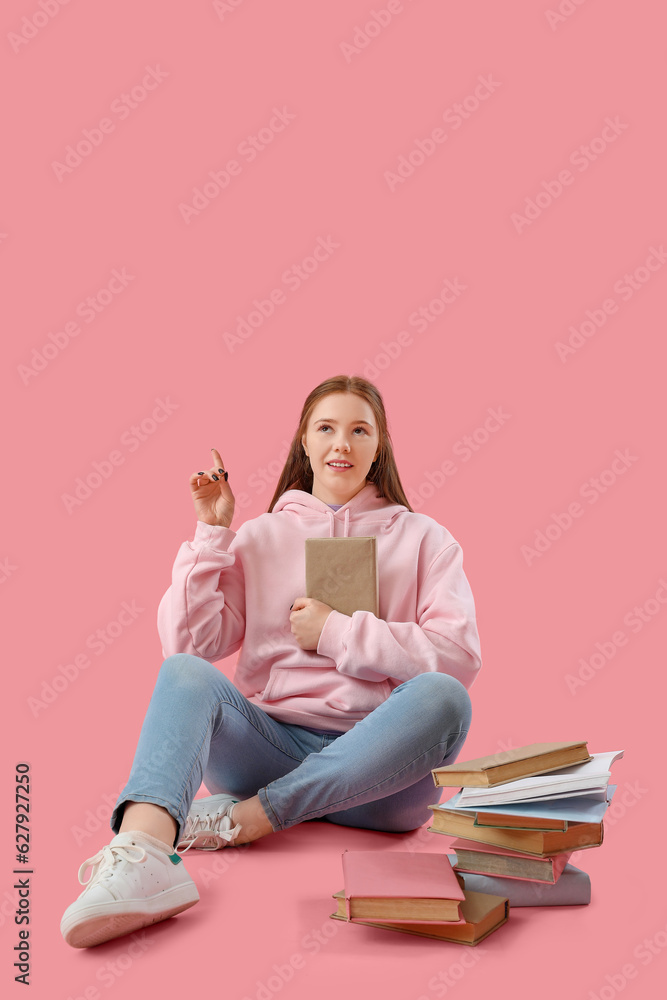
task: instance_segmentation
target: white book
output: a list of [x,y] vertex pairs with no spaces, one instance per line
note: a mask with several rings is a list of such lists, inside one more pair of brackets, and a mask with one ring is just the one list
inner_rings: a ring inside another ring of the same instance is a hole
[[[583,796],[575,794],[548,800],[537,798],[526,801],[515,801],[496,805],[492,811],[499,816],[551,817],[572,822],[600,822],[611,801],[617,785],[608,785],[603,800],[591,795]],[[475,816],[480,812],[488,810],[462,807],[460,803],[460,790],[450,799],[432,808],[447,811],[452,811]]]
[[457,804],[462,808],[470,808],[519,801],[527,801],[577,795],[588,795],[605,794],[611,774],[611,765],[618,759],[622,758],[624,751],[615,751],[605,753],[591,754],[591,760],[550,773],[515,780],[490,788],[463,787]]

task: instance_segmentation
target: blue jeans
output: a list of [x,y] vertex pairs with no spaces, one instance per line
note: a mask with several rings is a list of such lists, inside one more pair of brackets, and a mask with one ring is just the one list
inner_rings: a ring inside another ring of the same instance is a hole
[[310,819],[322,819],[341,825],[401,833],[420,827],[431,815],[426,806],[439,801],[441,792],[435,786],[430,770],[455,760],[467,736],[471,715],[470,699],[464,685],[449,675],[429,672],[415,676],[394,689],[387,699],[345,733],[318,734],[307,728],[278,721],[247,700],[224,674],[204,659],[188,654],[175,654],[163,661],[143,724],[130,776],[117,802],[110,821],[115,834],[120,827],[125,801],[148,802],[163,806],[178,823],[178,839],[182,834],[190,805],[203,781],[212,794],[224,792],[242,800],[257,795],[275,832]]

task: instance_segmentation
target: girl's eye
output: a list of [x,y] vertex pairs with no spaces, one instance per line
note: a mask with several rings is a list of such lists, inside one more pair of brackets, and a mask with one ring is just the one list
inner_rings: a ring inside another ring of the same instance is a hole
[[[330,429],[330,425],[326,425],[322,424],[318,429],[318,431],[321,431],[325,429]],[[356,430],[360,430],[363,434],[367,434],[368,433],[365,428],[364,428],[360,426],[354,429]]]

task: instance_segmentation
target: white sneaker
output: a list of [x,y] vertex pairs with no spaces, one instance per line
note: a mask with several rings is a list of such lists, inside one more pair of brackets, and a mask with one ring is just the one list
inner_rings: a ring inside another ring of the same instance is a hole
[[183,853],[193,847],[205,850],[216,850],[231,843],[242,829],[240,824],[234,825],[230,817],[231,808],[238,800],[226,794],[221,794],[193,800],[182,836],[176,847],[177,853]]
[[[87,887],[64,913],[61,922],[61,932],[68,945],[81,948],[93,946],[168,918],[192,906],[200,900],[197,887],[176,853],[169,854],[159,847],[156,839],[136,831],[117,834],[111,842],[82,864],[78,872],[79,881]],[[88,880],[83,877],[88,866],[93,868]]]

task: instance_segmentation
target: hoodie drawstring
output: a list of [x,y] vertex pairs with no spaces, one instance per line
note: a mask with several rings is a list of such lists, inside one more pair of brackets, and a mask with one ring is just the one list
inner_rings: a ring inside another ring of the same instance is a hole
[[[345,509],[343,537],[349,537],[349,532],[350,510],[347,506]],[[328,511],[330,522],[330,533],[329,537],[334,537],[335,533],[334,531],[335,525],[334,513],[330,508]]]

